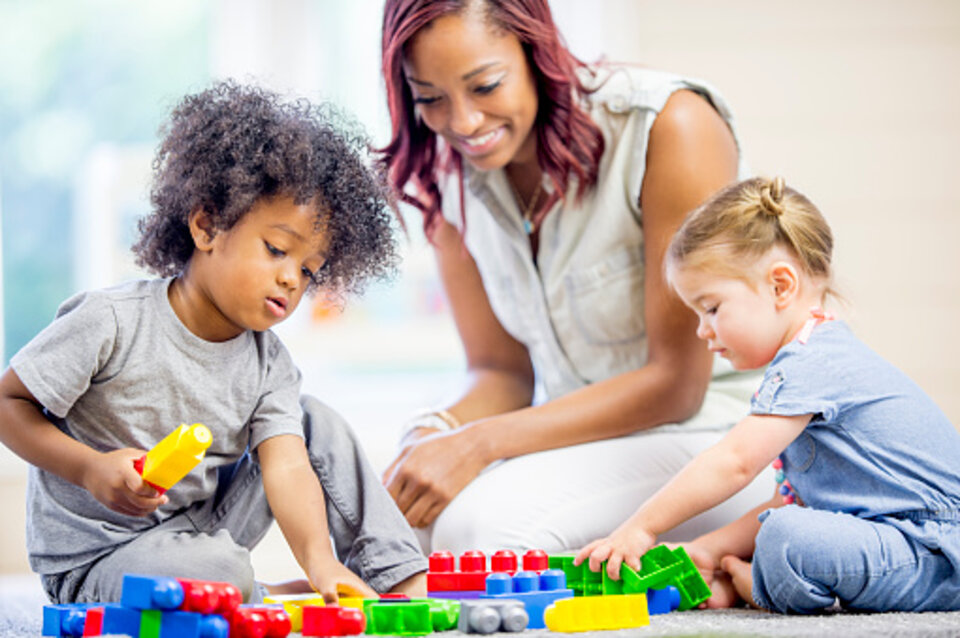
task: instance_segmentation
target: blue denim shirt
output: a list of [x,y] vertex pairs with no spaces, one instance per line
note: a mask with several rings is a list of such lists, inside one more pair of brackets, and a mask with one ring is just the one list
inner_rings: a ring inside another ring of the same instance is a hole
[[954,556],[960,557],[960,435],[936,404],[908,377],[857,339],[843,321],[833,321],[818,325],[805,345],[796,340],[781,349],[773,359],[750,406],[753,415],[814,415],[802,434],[781,453],[784,473],[806,506],[890,522],[926,545],[937,548],[946,542]]

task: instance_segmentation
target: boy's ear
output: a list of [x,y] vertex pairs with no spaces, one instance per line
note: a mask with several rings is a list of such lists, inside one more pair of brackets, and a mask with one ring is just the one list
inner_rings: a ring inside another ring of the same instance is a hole
[[777,261],[770,265],[768,273],[768,281],[772,285],[775,296],[775,301],[777,309],[782,309],[788,305],[799,292],[799,275],[794,265],[784,261]]
[[189,213],[188,223],[196,250],[207,252],[212,249],[213,241],[217,233],[216,229],[211,218],[201,207]]

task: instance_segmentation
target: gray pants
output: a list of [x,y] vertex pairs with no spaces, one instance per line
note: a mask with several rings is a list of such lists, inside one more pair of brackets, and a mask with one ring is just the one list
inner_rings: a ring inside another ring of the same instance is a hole
[[[43,586],[52,602],[120,601],[123,574],[130,573],[231,582],[240,588],[246,602],[259,602],[265,591],[255,583],[249,551],[263,538],[273,521],[263,487],[259,465],[249,453],[235,464],[221,468],[217,497],[191,507],[91,563],[63,573],[42,575]],[[365,457],[349,425],[329,407],[307,395],[300,400],[304,411],[303,425],[308,454],[325,494],[329,529],[339,560],[380,593],[428,567],[412,532]]]

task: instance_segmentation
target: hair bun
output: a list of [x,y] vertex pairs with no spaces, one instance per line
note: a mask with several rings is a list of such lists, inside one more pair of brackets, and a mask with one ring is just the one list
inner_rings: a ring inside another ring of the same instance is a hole
[[761,190],[761,203],[766,213],[778,217],[783,214],[783,207],[781,204],[783,197],[785,186],[785,182],[784,178],[780,176],[776,176],[765,185]]

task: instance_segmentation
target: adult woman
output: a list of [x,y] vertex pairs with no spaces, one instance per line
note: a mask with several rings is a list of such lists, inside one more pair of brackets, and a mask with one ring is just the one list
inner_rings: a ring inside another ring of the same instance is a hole
[[[652,71],[587,68],[564,49],[545,0],[386,0],[383,27],[383,65],[394,134],[382,158],[398,191],[424,212],[424,226],[436,250],[440,273],[466,353],[471,382],[463,396],[446,409],[413,420],[402,450],[383,476],[388,489],[412,526],[428,528],[427,546],[454,550],[538,547],[552,551],[574,548],[612,528],[746,411],[746,400],[756,383],[715,368],[713,355],[697,343],[694,317],[665,286],[660,267],[664,250],[684,214],[744,171],[726,107],[716,94],[703,84]],[[677,533],[687,536],[727,522],[745,512],[756,492],[691,522]]]

